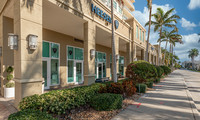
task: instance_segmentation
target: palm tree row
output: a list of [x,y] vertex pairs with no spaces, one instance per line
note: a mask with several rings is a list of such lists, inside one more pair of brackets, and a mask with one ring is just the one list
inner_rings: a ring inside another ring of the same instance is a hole
[[[154,26],[154,32],[159,32],[160,37],[158,41],[159,42],[159,46],[158,51],[162,51],[160,50],[161,42],[166,41],[165,49],[166,48],[167,50],[167,45],[169,41],[171,48],[170,50],[173,55],[173,47],[174,47],[176,42],[182,42],[181,39],[182,39],[181,35],[178,34],[178,29],[176,25],[177,21],[177,19],[181,19],[180,18],[179,16],[175,14],[171,15],[174,12],[175,8],[173,8],[166,12],[164,12],[162,8],[157,8],[157,9],[156,13],[152,15],[154,17],[155,21],[149,20],[145,25],[145,26],[150,25],[150,24]],[[170,32],[164,31],[163,33],[163,28],[165,27],[169,28],[173,28],[175,29]],[[160,52],[158,52],[158,63],[160,66]],[[148,43],[147,44],[148,46]]]

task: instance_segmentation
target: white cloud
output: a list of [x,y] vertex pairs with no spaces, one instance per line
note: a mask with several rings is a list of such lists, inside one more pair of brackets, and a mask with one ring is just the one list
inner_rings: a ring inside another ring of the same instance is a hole
[[195,8],[200,8],[200,0],[190,0],[190,2],[188,6],[189,9],[192,10],[197,9]]
[[196,27],[198,26],[193,22],[191,22],[187,20],[184,18],[183,17],[180,21],[182,27],[188,30],[192,30],[195,26]]
[[[185,44],[176,44],[176,48],[175,46],[174,50],[179,57],[182,61],[186,60],[190,60],[190,58],[188,58],[188,51],[191,49],[195,48],[199,49],[200,52],[200,43],[198,43],[199,38],[198,34],[194,33],[196,34],[182,35],[182,39],[184,43]],[[198,57],[197,56],[196,60],[199,60],[200,58]]]

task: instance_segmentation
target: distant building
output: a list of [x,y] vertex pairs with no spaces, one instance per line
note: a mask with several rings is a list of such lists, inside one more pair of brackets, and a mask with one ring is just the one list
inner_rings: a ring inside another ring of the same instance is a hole
[[[184,61],[182,64],[183,67],[188,69],[192,69],[192,62],[190,61]],[[200,70],[200,61],[195,61],[194,64],[194,69],[196,70]]]

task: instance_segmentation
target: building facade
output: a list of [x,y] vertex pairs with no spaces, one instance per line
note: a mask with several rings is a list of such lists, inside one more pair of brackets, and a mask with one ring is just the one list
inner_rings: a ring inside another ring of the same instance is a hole
[[[89,85],[95,82],[95,79],[107,77],[111,78],[112,59],[111,54],[111,19],[110,0],[2,0],[0,4],[0,46],[2,47],[1,66],[1,94],[2,96],[6,77],[5,69],[9,66],[14,66],[15,96],[15,104],[17,105],[22,98],[34,94],[41,94],[43,89],[42,86],[44,80],[44,89],[48,89],[67,86],[77,84],[82,84]],[[123,76],[125,75],[127,65],[131,62],[137,60],[144,60],[146,47],[146,30],[134,17],[131,12],[135,10],[133,4],[136,0],[124,0],[124,6],[114,0],[115,18],[114,17],[115,29],[115,47],[117,59],[117,72]],[[158,64],[157,62],[160,57],[158,57],[158,47],[150,44],[149,51],[149,62],[153,64]],[[12,50],[8,45],[8,36],[10,32],[18,36],[17,49]],[[31,49],[29,38],[30,34],[37,36],[37,44],[36,49]]]

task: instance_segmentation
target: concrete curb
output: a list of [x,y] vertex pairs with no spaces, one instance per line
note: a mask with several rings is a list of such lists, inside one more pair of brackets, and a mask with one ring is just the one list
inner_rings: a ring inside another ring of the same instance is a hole
[[185,88],[186,92],[186,93],[188,97],[188,101],[189,99],[190,104],[193,114],[194,120],[200,120],[200,114],[197,108],[196,104],[195,104],[191,94],[190,93],[187,86],[184,78],[183,77],[184,81],[184,83],[186,90]]

